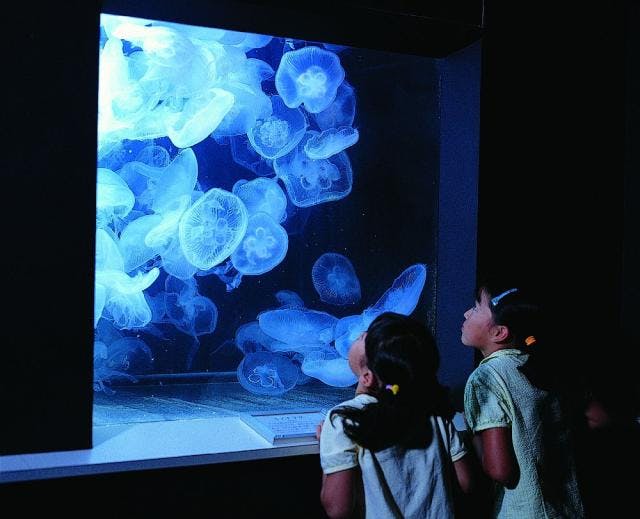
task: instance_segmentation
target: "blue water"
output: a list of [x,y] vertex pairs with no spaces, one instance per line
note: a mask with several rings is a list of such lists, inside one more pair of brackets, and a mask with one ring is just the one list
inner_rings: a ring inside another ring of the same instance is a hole
[[432,59],[329,44],[103,15],[101,21],[97,185],[94,389],[106,396],[116,395],[123,386],[182,375],[231,374],[246,392],[276,398],[306,384],[316,392],[352,386],[356,381],[345,360],[352,340],[382,311],[391,310],[428,319],[434,314],[436,262],[439,100],[437,63]]

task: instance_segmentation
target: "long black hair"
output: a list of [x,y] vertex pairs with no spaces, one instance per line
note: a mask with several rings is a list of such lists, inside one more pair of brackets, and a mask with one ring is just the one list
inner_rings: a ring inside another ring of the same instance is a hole
[[[369,326],[365,340],[365,352],[367,365],[380,382],[380,389],[376,395],[377,401],[368,404],[362,408],[343,406],[333,410],[330,418],[342,417],[345,433],[358,444],[374,451],[381,450],[392,445],[415,447],[428,445],[432,433],[428,417],[436,414],[450,418],[453,414],[446,389],[438,382],[439,353],[433,336],[425,325],[408,316],[387,312],[378,316]],[[386,389],[386,385],[397,386],[397,392]]]

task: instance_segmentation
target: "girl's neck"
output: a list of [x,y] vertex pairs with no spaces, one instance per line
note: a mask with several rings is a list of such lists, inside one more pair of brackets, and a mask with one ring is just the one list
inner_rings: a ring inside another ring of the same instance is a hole
[[499,350],[509,349],[513,349],[513,344],[509,343],[510,344],[499,344],[493,343],[485,347],[479,348],[479,349],[484,359],[485,358]]

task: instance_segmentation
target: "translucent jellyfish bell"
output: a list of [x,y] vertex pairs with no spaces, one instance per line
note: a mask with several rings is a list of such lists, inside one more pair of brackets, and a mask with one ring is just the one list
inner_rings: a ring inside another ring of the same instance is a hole
[[237,369],[238,380],[245,389],[253,393],[261,395],[277,396],[285,393],[294,387],[298,379],[299,369],[291,360],[283,355],[262,351],[248,353],[240,363]]
[[309,131],[292,152],[274,161],[274,168],[278,177],[283,181],[292,203],[299,207],[307,207],[344,198],[351,192],[353,183],[353,174],[350,162],[345,152],[338,153],[327,159],[316,160],[312,159],[305,153],[304,148],[308,141],[315,136],[318,132]]
[[98,219],[106,225],[110,222],[112,215],[123,219],[132,209],[135,202],[134,194],[123,179],[117,174],[111,170],[106,168],[97,168],[97,175],[96,208],[98,215]]
[[426,281],[427,271],[426,265],[422,264],[414,264],[403,271],[394,281],[392,285],[373,306],[367,309],[363,313],[364,324],[367,326],[381,313],[389,311],[406,315],[410,315],[415,310]]
[[314,344],[321,346],[330,343],[334,338],[334,330],[338,319],[328,313],[306,309],[278,309],[261,313],[258,317],[261,329],[268,335],[282,342],[294,345],[299,344]]
[[355,144],[359,139],[359,133],[357,129],[346,127],[332,128],[324,131],[320,134],[314,136],[307,141],[304,147],[304,150],[307,156],[312,159],[323,159],[328,158],[338,153]]
[[315,114],[315,119],[316,123],[321,130],[326,130],[332,128],[336,128],[344,126],[352,126],[355,117],[356,105],[356,99],[353,87],[345,80],[339,87],[337,93],[336,98],[331,105],[321,112]]
[[362,315],[351,315],[343,318],[338,321],[335,331],[335,339],[334,343],[336,351],[340,354],[340,356],[346,359],[348,358],[349,351],[353,343],[362,332],[366,331],[367,327],[364,323]]
[[287,199],[285,194],[279,184],[274,179],[260,178],[249,181],[238,181],[233,187],[232,192],[238,196],[244,203],[250,215],[260,212],[266,213],[272,217],[274,221],[280,223],[286,219],[286,213]]
[[287,52],[283,55],[275,76],[276,89],[289,108],[295,108],[303,104],[307,112],[316,113],[323,111],[334,101],[339,85],[343,82],[345,74],[337,54],[313,45],[296,50]]
[[237,348],[246,354],[261,351],[273,351],[276,349],[282,349],[275,346],[276,343],[283,344],[269,336],[262,331],[257,320],[241,325],[237,330],[235,336],[235,343]]
[[306,354],[302,363],[301,369],[304,374],[320,380],[328,385],[336,387],[347,387],[357,383],[357,378],[349,366],[348,360],[337,355],[335,350],[324,349],[326,350],[317,350]]
[[360,284],[354,268],[349,259],[340,254],[334,253],[325,253],[317,259],[312,268],[312,278],[314,286],[322,301],[330,304],[339,305],[355,304],[360,300],[361,294]]
[[231,254],[242,241],[248,226],[248,212],[242,201],[235,195],[220,188],[214,188],[208,191],[191,206],[183,215],[179,224],[179,240],[185,256],[189,262],[202,270],[207,270],[220,263]]
[[258,119],[255,124],[247,133],[248,138],[255,150],[262,156],[268,159],[273,159],[283,156],[293,149],[298,144],[305,134],[307,126],[306,118],[300,109],[292,109],[287,107],[280,96],[273,96],[271,100],[272,106],[272,115],[265,119]]
[[288,234],[269,214],[259,212],[249,217],[246,233],[241,243],[231,255],[231,260],[234,267],[243,275],[258,275],[270,271],[282,261],[286,255],[288,247]]

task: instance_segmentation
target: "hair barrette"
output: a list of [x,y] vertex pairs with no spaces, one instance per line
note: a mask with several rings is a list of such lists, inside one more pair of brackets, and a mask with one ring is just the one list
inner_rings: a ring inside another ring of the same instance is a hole
[[502,298],[511,293],[518,291],[518,289],[517,288],[514,288],[507,290],[496,296],[491,299],[491,306],[495,306],[499,303]]
[[391,385],[392,384],[389,384],[385,386],[385,389],[391,391],[395,397],[399,391],[399,385],[395,384]]

